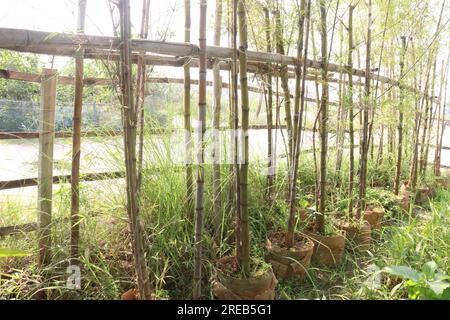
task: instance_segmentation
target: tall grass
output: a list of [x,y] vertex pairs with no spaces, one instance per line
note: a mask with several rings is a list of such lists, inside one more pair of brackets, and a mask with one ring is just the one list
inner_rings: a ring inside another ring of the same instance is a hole
[[[39,270],[35,263],[36,241],[34,233],[15,235],[0,239],[0,246],[25,250],[33,254],[29,257],[0,259],[0,299],[11,298],[32,299],[40,292],[47,292],[52,298],[89,299],[117,299],[126,290],[135,287],[133,263],[125,204],[125,186],[123,180],[81,183],[80,212],[82,216],[81,240],[82,290],[74,291],[66,288],[69,243],[70,185],[62,185],[54,194],[53,263],[47,270]],[[385,226],[374,234],[374,243],[369,251],[361,253],[348,251],[342,264],[333,269],[327,269],[314,265],[309,269],[307,278],[303,283],[281,282],[276,296],[281,299],[322,298],[332,299],[383,298],[396,299],[405,297],[406,292],[401,281],[387,277],[382,278],[380,287],[370,286],[370,280],[374,270],[389,265],[408,265],[418,269],[427,261],[434,260],[442,270],[449,273],[450,214],[448,190],[439,190],[428,211],[413,211],[411,218],[401,211],[391,192],[394,169],[387,160],[379,167],[369,161],[368,176],[369,180],[368,201],[383,205],[387,211]],[[189,298],[191,294],[194,248],[194,227],[186,216],[185,166],[173,160],[172,155],[177,152],[175,140],[169,133],[156,135],[149,131],[158,125],[150,120],[145,138],[145,158],[140,200],[141,216],[146,236],[146,252],[149,269],[154,273],[157,295],[173,299]],[[256,258],[263,259],[265,254],[263,245],[268,234],[280,230],[285,230],[288,211],[287,201],[287,173],[284,159],[279,159],[275,190],[275,201],[269,204],[265,198],[266,177],[262,173],[267,162],[263,160],[252,163],[249,169],[251,253]],[[232,204],[228,203],[228,189],[232,183],[229,167],[225,165],[221,171],[223,214],[222,243],[216,243],[213,238],[212,217],[212,165],[205,165],[205,231],[203,242],[204,292],[212,299],[209,279],[214,273],[214,262],[220,257],[234,253],[233,219]],[[100,155],[89,157],[87,165],[101,161],[103,167],[111,171],[124,171],[122,140],[118,137],[105,139],[97,138],[104,146]],[[315,176],[311,153],[300,156],[298,205],[305,207],[314,205]],[[332,173],[329,178],[335,187],[330,189],[328,212],[344,211],[347,205],[347,182],[348,164],[344,161],[341,172]],[[1,226],[21,223],[24,212],[33,217],[33,205],[1,201]],[[334,152],[330,152],[329,168],[334,168]],[[41,284],[44,273],[51,280]],[[408,174],[405,168],[404,177]]]

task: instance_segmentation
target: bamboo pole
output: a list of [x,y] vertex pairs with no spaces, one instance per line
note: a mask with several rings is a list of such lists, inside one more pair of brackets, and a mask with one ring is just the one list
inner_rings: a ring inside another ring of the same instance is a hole
[[239,50],[237,41],[238,31],[238,4],[239,0],[233,0],[232,7],[233,18],[232,24],[233,22],[232,48],[233,50],[231,79],[232,81],[232,96],[233,100],[232,109],[233,123],[234,135],[233,139],[234,147],[234,177],[235,183],[234,187],[235,195],[235,226],[236,258],[238,262],[242,260],[242,243],[241,238],[242,234],[241,215],[241,197],[240,182],[241,178],[240,176],[239,153],[239,137],[238,133],[239,123],[239,108],[238,101],[239,103],[238,88],[238,75],[239,67],[237,59],[238,59]]
[[[85,49],[85,59],[119,60],[120,39],[116,37],[81,35],[7,28],[0,28],[0,48],[22,52],[67,56],[72,56],[81,49]],[[174,58],[172,57],[198,57],[200,50],[198,46],[188,43],[182,43],[133,39],[130,44],[133,52],[148,52],[160,55],[167,55],[168,57],[145,55],[144,59],[146,63],[154,65],[165,65],[179,67],[184,65],[186,59]],[[272,53],[247,51],[248,59],[248,65],[252,72],[260,73],[265,67],[267,63],[281,64],[291,66],[295,66],[299,63],[296,57]],[[233,57],[233,50],[228,48],[209,46],[206,50],[207,56],[211,58],[229,59]],[[399,81],[369,71],[369,78],[386,83],[392,86],[399,86]],[[328,72],[342,72],[347,73],[348,69],[338,64],[328,63]],[[321,69],[321,61],[307,60],[308,68]],[[352,69],[352,75],[362,78],[366,78],[366,71],[359,69]],[[404,90],[415,92],[414,88],[405,85]],[[132,58],[132,62],[137,64],[137,53]],[[292,73],[292,78],[296,77]]]
[[[221,149],[220,128],[221,98],[222,80],[220,72],[219,60],[215,60],[213,66],[213,83],[214,97],[213,120],[213,155],[212,153],[213,161],[213,224],[216,239],[220,240],[222,218],[221,199],[221,168],[220,164],[221,156],[220,147]],[[222,0],[216,0],[215,19],[214,42],[214,46],[220,46],[222,21]]]
[[[361,148],[360,172],[359,181],[359,200],[357,208],[356,218],[358,219],[361,217],[361,213],[365,210],[366,201],[367,169],[369,138],[369,112],[371,101],[371,79],[367,76],[365,79],[364,98],[365,100],[362,105],[363,111],[362,141]],[[367,34],[366,57],[366,75],[368,75],[370,71],[371,43],[372,8],[372,1],[369,0],[368,8],[369,12],[368,15]]]
[[[83,52],[81,49],[75,60],[75,94],[74,101],[73,124],[72,149],[71,196],[71,230],[70,237],[71,259],[71,264],[78,264],[80,233],[80,224],[79,209],[80,205],[79,200],[79,195],[81,147],[81,126],[83,102],[83,84],[84,70]],[[87,0],[79,0],[78,5],[77,34],[84,34],[85,24],[86,8]]]
[[449,47],[449,54],[447,58],[446,66],[442,78],[442,84],[440,85],[445,85],[444,95],[443,100],[441,100],[442,107],[442,111],[441,122],[442,123],[441,130],[437,135],[439,138],[437,139],[438,143],[436,145],[436,154],[434,164],[435,169],[434,169],[436,177],[441,175],[441,160],[443,145],[443,139],[446,127],[445,117],[446,115],[447,93],[448,93],[448,78],[450,62],[450,45]]
[[[267,168],[268,166],[267,179],[266,197],[270,203],[273,198],[273,191],[275,182],[276,172],[276,167],[275,169],[276,161],[276,155],[273,153],[277,151],[273,149],[273,93],[273,78],[271,70],[272,66],[269,62],[267,66],[268,72],[266,75],[266,87],[265,91],[266,102],[267,117],[268,147],[268,161]],[[272,52],[271,28],[270,19],[270,15],[268,6],[263,7],[264,15],[265,31],[266,45],[266,49],[268,53]]]
[[45,267],[51,263],[52,255],[51,246],[52,242],[51,231],[52,216],[53,164],[55,125],[56,92],[57,82],[57,71],[50,69],[43,69],[41,83],[41,96],[40,107],[39,130],[39,154],[38,177],[38,219],[39,231],[38,235],[39,243],[39,256],[38,263],[41,267]]
[[126,174],[127,190],[127,211],[129,218],[133,252],[139,292],[141,300],[151,299],[152,292],[152,288],[145,258],[143,228],[140,223],[139,216],[139,207],[137,191],[136,141],[136,136],[137,114],[133,98],[131,56],[131,48],[130,44],[131,30],[130,9],[129,0],[122,0],[118,3],[121,18],[120,29],[122,43],[120,49],[121,53],[120,66],[121,101],[123,109],[124,143]]
[[[280,66],[280,72],[281,86],[283,90],[284,96],[285,120],[287,128],[288,136],[288,152],[289,154],[288,159],[291,159],[292,155],[292,148],[293,138],[292,125],[291,104],[289,86],[288,67],[285,63]],[[276,24],[275,28],[276,46],[277,53],[282,56],[284,56],[285,52],[283,34],[283,29],[281,23],[281,17],[280,13],[278,6],[277,9],[275,12],[275,18]],[[287,163],[290,165],[291,160]]]
[[243,134],[243,157],[240,169],[240,190],[241,194],[240,199],[241,229],[241,244],[242,255],[239,263],[242,271],[247,275],[250,273],[250,246],[248,212],[249,201],[248,182],[249,156],[249,138],[248,134],[249,116],[249,104],[247,71],[247,50],[248,46],[247,37],[247,21],[245,9],[245,0],[239,0],[238,5],[239,42],[239,58],[240,74],[241,96],[241,110],[242,116],[241,123],[241,127]]
[[[295,234],[296,198],[296,191],[299,161],[300,148],[301,134],[302,130],[301,126],[303,121],[303,115],[305,104],[306,80],[306,64],[304,63],[302,67],[303,71],[300,86],[300,92],[298,93],[299,105],[299,114],[294,124],[297,128],[296,131],[296,135],[294,138],[294,152],[292,168],[292,176],[290,180],[289,190],[289,207],[288,230],[286,236],[286,244],[288,248],[292,248],[294,245]],[[304,52],[299,54],[307,58],[308,54],[308,47],[310,26],[310,22],[311,0],[308,0],[306,5],[302,1],[302,10],[304,10],[299,18],[299,26],[301,31],[301,35],[298,41],[304,42],[304,44],[299,45],[300,50],[304,50]]]
[[[187,204],[186,217],[194,224],[194,181],[192,163],[193,156],[192,152],[192,137],[191,130],[192,132],[191,119],[191,86],[190,65],[189,60],[184,66],[184,117],[185,139],[186,165],[186,194]],[[191,40],[191,0],[185,0],[185,22],[184,39],[188,44]]]
[[[137,85],[136,106],[136,111],[139,115],[138,119],[139,121],[139,134],[138,157],[138,191],[139,193],[142,183],[142,178],[144,151],[144,141],[145,119],[145,94],[146,72],[146,65],[144,61],[144,54],[142,53],[138,56]],[[150,7],[150,0],[143,0],[142,16],[140,38],[145,40],[148,36],[149,25]]]
[[320,134],[320,171],[319,194],[319,213],[317,219],[317,231],[322,235],[325,231],[325,221],[326,201],[327,197],[326,190],[327,182],[326,178],[327,168],[328,132],[328,109],[329,87],[327,82],[328,72],[327,66],[328,56],[327,33],[327,25],[326,21],[327,17],[325,0],[320,0],[319,4],[320,8],[321,34],[321,47],[322,69],[322,78],[324,81],[322,84],[322,92],[320,114],[319,132]]
[[348,71],[348,97],[349,119],[349,137],[350,143],[349,166],[349,185],[348,190],[349,204],[348,208],[349,216],[353,216],[353,193],[355,172],[354,149],[354,111],[353,96],[354,92],[353,87],[353,76],[351,71],[353,67],[353,54],[354,50],[353,39],[353,12],[355,7],[352,5],[349,6],[348,25],[348,59],[347,63]]
[[[399,112],[398,137],[398,150],[397,159],[395,180],[394,187],[394,193],[398,196],[400,188],[401,172],[402,159],[403,145],[403,130],[404,114],[403,107],[404,93],[402,89],[400,93]],[[401,78],[403,78],[404,74],[405,61],[406,47],[406,37],[401,37],[402,44],[402,48],[400,64],[400,70]]]
[[[430,100],[429,98],[430,110],[428,120],[428,128],[425,146],[425,148],[423,156],[423,160],[421,164],[421,172],[422,176],[425,176],[428,165],[429,149],[430,142],[431,138],[431,134],[433,126],[433,121],[435,117],[436,110],[437,109],[433,107],[434,103],[431,98]],[[435,92],[436,72],[436,70],[437,58],[436,58],[433,69],[433,74],[431,92],[431,96],[434,96]],[[433,109],[434,111],[434,117],[433,114]]]
[[195,231],[195,250],[194,273],[193,295],[193,299],[199,299],[201,295],[202,265],[202,240],[204,213],[204,150],[205,146],[204,135],[206,131],[206,77],[207,73],[206,64],[206,48],[207,38],[206,31],[207,9],[207,0],[201,0],[200,5],[200,23],[199,27],[200,31],[199,42],[200,48],[199,89],[199,96],[198,111],[199,115],[198,142],[199,146],[197,154],[198,167],[197,168],[197,185]]

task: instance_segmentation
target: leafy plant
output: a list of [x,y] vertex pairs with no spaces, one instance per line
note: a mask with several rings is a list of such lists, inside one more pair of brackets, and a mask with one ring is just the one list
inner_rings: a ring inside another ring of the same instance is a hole
[[389,266],[384,268],[383,271],[395,276],[401,277],[406,280],[405,285],[408,291],[408,299],[424,299],[449,300],[450,298],[450,276],[446,275],[439,270],[437,265],[434,261],[430,261],[423,266],[421,271],[417,271],[408,266]]

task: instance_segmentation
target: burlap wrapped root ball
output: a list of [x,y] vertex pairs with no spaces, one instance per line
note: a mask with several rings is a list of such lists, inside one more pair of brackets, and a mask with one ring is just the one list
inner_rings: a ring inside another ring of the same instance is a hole
[[223,265],[236,265],[237,263],[235,257],[226,257],[221,259],[217,263],[218,267],[216,271],[216,275],[213,280],[212,287],[214,296],[220,300],[273,300],[275,297],[275,289],[278,281],[271,268],[257,273],[254,277],[246,278],[238,278],[224,271]]
[[314,247],[314,242],[310,239],[299,234],[295,234],[295,242],[293,248],[287,248],[285,241],[286,235],[283,233],[277,233],[270,236],[266,241],[266,251],[267,249],[266,261],[272,265],[272,268],[278,280],[286,279],[287,280],[302,280],[306,277],[308,269],[310,265]]

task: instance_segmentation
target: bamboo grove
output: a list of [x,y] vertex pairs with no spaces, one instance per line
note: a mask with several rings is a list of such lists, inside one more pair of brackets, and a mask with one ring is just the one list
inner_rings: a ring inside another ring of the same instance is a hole
[[[384,167],[390,175],[383,187],[393,192],[405,215],[412,212],[417,198],[429,189],[429,177],[440,182],[444,138],[450,56],[448,7],[443,0],[439,7],[433,7],[432,1],[324,0],[246,0],[184,1],[184,43],[148,40],[151,27],[151,0],[143,0],[140,31],[137,38],[133,33],[129,0],[109,1],[116,37],[85,36],[84,30],[87,0],[79,0],[76,36],[62,34],[49,36],[24,30],[0,30],[0,47],[9,50],[74,57],[75,61],[71,182],[70,259],[72,265],[80,265],[80,243],[83,231],[80,227],[80,166],[83,89],[86,85],[83,66],[86,59],[102,60],[110,72],[109,84],[115,87],[121,108],[126,189],[126,205],[136,281],[135,299],[153,299],[158,285],[147,247],[152,245],[142,220],[142,201],[146,196],[145,147],[149,115],[144,110],[150,76],[157,65],[183,68],[183,99],[180,109],[183,115],[185,163],[182,167],[184,207],[180,208],[190,240],[192,299],[201,299],[212,295],[219,299],[274,299],[277,284],[284,280],[303,281],[312,262],[334,269],[349,248],[365,251],[371,246],[371,236],[383,217],[368,199],[368,189],[377,183],[369,179],[369,171]],[[265,144],[263,190],[255,190],[251,143],[252,122],[261,112],[264,116]],[[255,210],[268,210],[283,205],[283,227],[266,231],[264,244],[259,242]],[[314,181],[309,189],[304,187],[302,168],[305,162],[312,162]],[[41,263],[46,265],[51,249],[51,243],[40,241]],[[230,143],[232,164],[223,164],[223,146]],[[40,214],[39,229],[46,228],[44,215]],[[284,154],[277,154],[276,144],[283,144]],[[224,127],[232,132],[227,139],[221,132]],[[194,42],[192,30],[198,30],[198,44]],[[255,205],[256,193],[265,203]],[[337,192],[344,204],[337,208]],[[209,141],[207,131],[212,128],[214,133]],[[211,149],[212,163],[207,162]],[[422,12],[427,16],[419,21]]]

